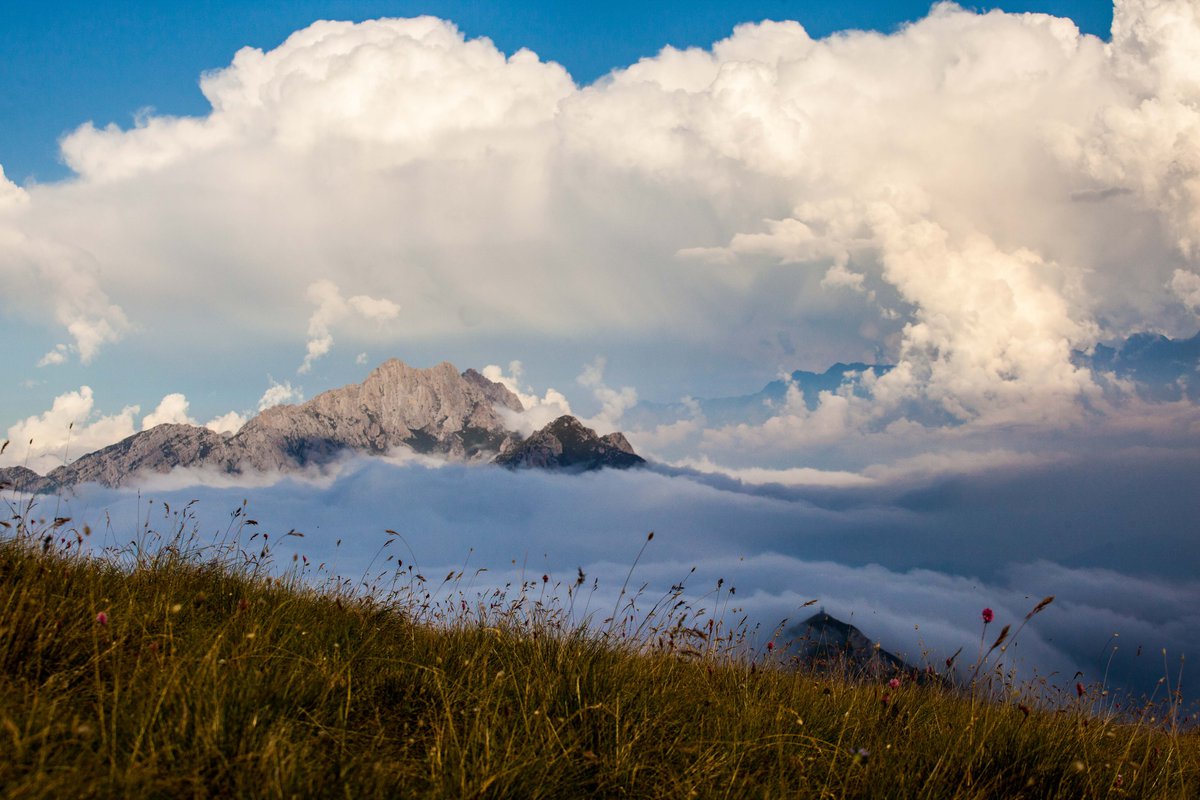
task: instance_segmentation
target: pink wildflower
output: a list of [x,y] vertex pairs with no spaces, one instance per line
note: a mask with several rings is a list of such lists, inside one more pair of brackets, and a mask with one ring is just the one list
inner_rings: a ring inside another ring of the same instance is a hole
[[894,677],[888,682],[888,686],[892,689],[898,689],[902,683],[898,677]]
[[982,611],[982,618],[985,625],[991,623],[994,618],[994,611],[990,608],[984,608]]
[[106,626],[109,622],[109,618],[106,612],[102,611],[96,615],[96,622],[102,626]]
[[769,652],[773,650],[775,646],[773,641],[768,641],[766,644],[766,648]]

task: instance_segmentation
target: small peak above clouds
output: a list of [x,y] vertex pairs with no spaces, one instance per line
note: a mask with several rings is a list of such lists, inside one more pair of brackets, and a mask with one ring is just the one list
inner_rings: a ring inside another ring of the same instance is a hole
[[616,432],[601,436],[571,415],[563,415],[523,441],[515,443],[497,456],[493,463],[513,469],[545,469],[581,472],[607,468],[627,469],[645,464],[645,460],[636,454],[623,434]]

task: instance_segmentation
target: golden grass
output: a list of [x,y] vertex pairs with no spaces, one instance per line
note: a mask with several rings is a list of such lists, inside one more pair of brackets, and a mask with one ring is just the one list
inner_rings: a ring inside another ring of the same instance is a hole
[[0,540],[0,789],[5,797],[433,797],[1200,798],[1200,737],[1159,725],[1096,715],[1083,706],[1049,709],[1023,699],[997,700],[906,680],[899,688],[796,671],[761,654],[755,664],[731,647],[683,647],[685,627],[664,614],[668,624],[622,636],[570,626],[563,609],[538,594],[542,581],[473,600],[435,603],[410,568],[393,572],[389,592],[371,594],[331,580],[317,589],[300,569],[278,580],[268,576],[269,549],[247,553],[245,518],[235,511],[233,536],[220,547],[193,547],[182,526],[151,548],[145,542],[95,558],[78,553],[86,532],[67,521],[32,521],[27,506]]

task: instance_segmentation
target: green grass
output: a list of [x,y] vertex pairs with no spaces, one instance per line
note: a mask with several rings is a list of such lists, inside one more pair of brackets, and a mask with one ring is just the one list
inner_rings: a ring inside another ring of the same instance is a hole
[[947,688],[906,682],[899,689],[797,671],[760,654],[755,664],[736,654],[731,633],[720,647],[669,614],[634,637],[570,627],[563,605],[546,599],[542,580],[464,603],[466,595],[436,603],[410,567],[391,574],[390,590],[370,599],[347,583],[314,584],[312,571],[268,578],[262,540],[234,530],[236,544],[204,549],[190,544],[182,526],[150,550],[135,546],[93,558],[78,553],[86,530],[14,517],[0,543],[0,788],[5,797],[563,797],[1200,798],[1200,737],[1148,721],[1125,722],[1078,707],[1049,709],[1018,698],[986,700]]

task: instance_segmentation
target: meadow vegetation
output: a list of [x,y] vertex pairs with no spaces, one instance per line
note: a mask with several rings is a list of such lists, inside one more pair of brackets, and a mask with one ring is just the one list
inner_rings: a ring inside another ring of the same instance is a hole
[[0,786],[3,797],[407,797],[1200,798],[1200,736],[1184,731],[1170,701],[1133,716],[1097,708],[1089,695],[1052,702],[1033,689],[964,687],[897,676],[896,683],[796,668],[781,648],[748,648],[744,631],[708,623],[679,588],[634,614],[640,595],[623,590],[617,608],[588,608],[589,626],[576,623],[594,585],[581,573],[559,588],[549,575],[485,592],[468,590],[472,575],[425,576],[385,548],[380,573],[342,581],[301,559],[285,570],[271,563],[270,537],[238,508],[224,537],[199,545],[186,510],[165,509],[121,547],[92,546],[89,528],[12,501],[0,540]]

